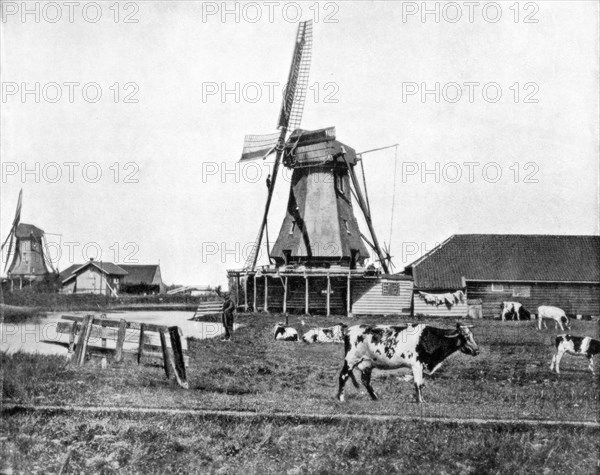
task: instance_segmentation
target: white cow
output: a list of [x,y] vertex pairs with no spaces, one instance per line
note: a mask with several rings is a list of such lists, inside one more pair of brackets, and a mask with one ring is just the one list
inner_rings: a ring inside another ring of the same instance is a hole
[[565,328],[570,331],[570,325],[569,320],[564,311],[558,307],[550,306],[539,306],[538,309],[538,329],[542,330],[542,323],[546,329],[547,327],[546,323],[542,320],[553,320],[555,323],[555,330],[559,326],[564,332]]
[[283,322],[280,322],[275,325],[273,332],[275,340],[292,341],[298,341],[299,339],[297,330],[291,327],[286,327]]
[[331,327],[322,328],[320,327],[314,328],[308,331],[303,335],[302,340],[306,343],[340,343],[344,341],[344,331],[348,326],[340,323]]

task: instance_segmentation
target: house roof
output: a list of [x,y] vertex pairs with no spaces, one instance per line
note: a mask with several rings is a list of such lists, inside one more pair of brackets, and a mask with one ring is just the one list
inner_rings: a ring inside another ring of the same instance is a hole
[[115,264],[109,262],[93,261],[89,261],[84,264],[78,264],[70,266],[66,269],[60,273],[60,278],[63,283],[76,275],[79,271],[84,269],[90,265],[92,265],[100,270],[104,273],[108,275],[114,275],[123,276],[127,275],[127,271]]
[[451,289],[463,287],[462,278],[469,280],[508,282],[512,281],[531,282],[600,282],[600,236],[550,235],[456,234],[437,247],[404,269],[413,275],[415,287],[427,289]]
[[153,282],[157,272],[159,271],[159,265],[120,265],[128,274],[123,278],[123,283],[130,284],[138,284],[143,283],[150,284]]
[[43,230],[33,225],[24,223],[19,223],[16,230],[16,238],[30,238],[31,234],[36,238],[41,239],[44,234]]

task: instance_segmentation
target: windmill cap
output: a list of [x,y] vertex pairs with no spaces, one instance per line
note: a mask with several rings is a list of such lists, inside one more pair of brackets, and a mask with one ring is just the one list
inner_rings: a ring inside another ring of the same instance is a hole
[[16,238],[30,238],[32,234],[36,238],[41,239],[44,234],[43,230],[33,225],[24,223],[19,223],[16,230]]

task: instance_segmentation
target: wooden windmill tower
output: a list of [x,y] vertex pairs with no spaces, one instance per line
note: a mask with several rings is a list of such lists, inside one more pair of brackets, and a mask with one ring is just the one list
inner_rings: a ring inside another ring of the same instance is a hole
[[[299,24],[292,61],[278,122],[279,134],[246,136],[241,161],[263,158],[275,153],[272,177],[267,183],[268,195],[258,235],[242,271],[229,271],[230,288],[235,288],[239,304],[243,299],[245,307],[280,308],[285,312],[291,303],[293,307],[303,307],[307,313],[312,309],[325,309],[328,315],[332,307],[345,309],[349,314],[351,305],[350,286],[351,275],[363,277],[366,271],[362,264],[369,256],[365,243],[369,245],[377,257],[384,274],[389,274],[389,253],[382,252],[372,224],[370,208],[353,169],[360,159],[353,148],[337,140],[334,127],[311,131],[300,129],[309,76],[312,42],[312,21],[306,21]],[[281,163],[292,171],[291,183],[286,213],[277,238],[271,250],[267,239],[270,266],[255,268],[265,232],[274,189]],[[353,198],[362,212],[369,229],[370,239],[362,234],[355,216],[352,202]],[[241,280],[244,288],[241,299]],[[274,280],[269,289],[269,279]]]
[[8,235],[1,247],[2,252],[8,243],[4,269],[7,278],[11,283],[11,290],[14,289],[15,283],[22,289],[24,283],[31,283],[35,280],[39,279],[50,273],[55,271],[48,256],[43,230],[33,225],[20,222],[22,203],[22,189],[19,194],[16,210],[12,225]]

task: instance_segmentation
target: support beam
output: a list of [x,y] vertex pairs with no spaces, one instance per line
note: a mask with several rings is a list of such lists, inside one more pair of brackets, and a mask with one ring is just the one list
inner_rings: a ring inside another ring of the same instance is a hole
[[268,312],[268,278],[266,274],[264,277],[264,311],[267,312]]
[[254,282],[253,295],[253,311],[255,312],[259,311],[257,309],[257,274],[255,274],[253,278]]
[[309,285],[308,276],[305,275],[305,311],[306,315],[309,315]]
[[327,286],[326,305],[326,314],[329,318],[330,314],[330,300],[331,286],[331,282],[329,274],[327,274]]
[[283,313],[286,314],[287,314],[287,301],[288,283],[288,279],[287,275],[284,279],[284,286],[283,305]]
[[358,199],[358,203],[363,213],[373,241],[373,244],[377,254],[383,270],[385,274],[389,274],[389,270],[385,259],[378,242],[371,219],[371,216],[366,202],[364,198],[357,178],[353,168],[350,165],[346,157],[346,153],[343,148],[341,153],[347,167],[354,188]]
[[244,280],[244,308],[245,312],[248,312],[248,291],[247,287],[248,281],[248,274],[246,274]]
[[347,311],[347,316],[351,318],[352,317],[351,298],[351,275],[352,274],[348,273],[347,282],[347,297],[346,301]]
[[240,302],[240,277],[238,273],[236,276],[236,311],[238,306],[239,308]]

